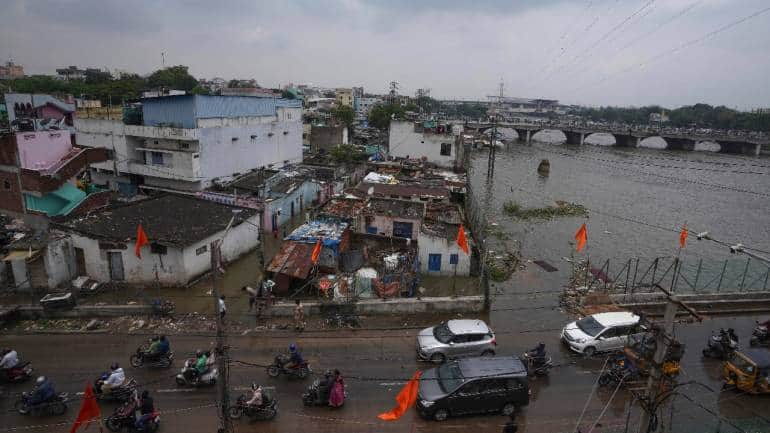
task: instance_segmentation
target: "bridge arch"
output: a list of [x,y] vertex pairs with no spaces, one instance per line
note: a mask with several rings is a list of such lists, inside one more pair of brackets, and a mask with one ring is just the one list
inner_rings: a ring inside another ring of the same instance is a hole
[[643,148],[663,150],[668,148],[669,144],[664,137],[659,136],[651,136],[640,139],[639,143],[639,147]]

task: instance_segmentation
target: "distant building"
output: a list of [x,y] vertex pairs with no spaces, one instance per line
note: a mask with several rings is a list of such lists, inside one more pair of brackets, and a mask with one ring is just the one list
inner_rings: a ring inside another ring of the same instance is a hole
[[82,80],[86,78],[86,74],[92,72],[103,72],[98,68],[91,68],[81,69],[76,66],[67,66],[69,67],[56,69],[57,78],[67,81],[74,80]]
[[463,150],[461,136],[463,126],[442,123],[432,120],[419,121],[391,120],[389,128],[389,155],[393,157],[411,159],[421,159],[444,168],[456,168],[462,166]]
[[755,109],[753,112],[757,114],[764,115],[770,114],[770,108],[757,108],[759,109]]
[[11,59],[4,64],[0,66],[0,80],[10,80],[25,77],[24,69],[22,65],[15,64]]
[[[559,100],[537,99],[510,97],[503,97],[501,101],[499,101],[502,106],[501,111],[503,115],[532,114],[542,114],[546,113],[557,112],[559,108]],[[500,97],[489,97],[498,100]]]
[[109,149],[111,161],[94,165],[91,174],[94,182],[127,195],[135,194],[137,188],[188,191],[200,191],[209,187],[218,179],[233,178],[258,168],[278,167],[302,161],[302,125],[300,101],[236,96],[183,95],[143,99],[141,108],[127,107],[124,111],[124,120],[116,118],[105,109],[84,111],[76,121],[77,142],[89,146]]
[[221,89],[226,88],[227,86],[227,82],[224,78],[216,77],[209,80],[204,80],[206,79],[199,80],[199,85],[205,88],[213,94],[219,93]]
[[254,87],[245,87],[227,88],[228,87],[220,89],[220,94],[224,96],[248,96],[266,98],[281,98],[281,92],[276,92],[271,89],[262,88]]
[[371,110],[374,106],[383,102],[383,99],[379,97],[359,97],[356,101],[355,109],[356,113],[359,118],[366,118]]
[[311,150],[317,152],[322,150],[327,151],[339,145],[345,145],[349,143],[348,134],[348,128],[344,126],[338,126],[322,125],[311,125],[309,143]]
[[353,107],[354,98],[353,97],[353,93],[352,89],[348,88],[336,88],[335,91],[335,99],[339,105]]
[[75,113],[75,104],[71,102],[66,102],[52,96],[44,94],[32,94],[10,93],[5,95],[5,102],[8,115],[8,120],[13,130],[18,131],[29,131],[53,129],[60,130],[64,129],[74,131],[73,124],[73,117]]
[[656,123],[664,123],[669,121],[669,117],[667,113],[663,112],[659,113],[650,113],[649,118],[649,122]]

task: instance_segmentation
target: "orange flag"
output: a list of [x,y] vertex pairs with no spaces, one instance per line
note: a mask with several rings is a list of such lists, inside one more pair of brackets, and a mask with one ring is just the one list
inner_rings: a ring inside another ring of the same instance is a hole
[[135,253],[136,256],[141,259],[141,251],[140,251],[143,246],[149,244],[148,239],[140,223],[137,228],[136,240]]
[[467,255],[469,255],[469,248],[464,229],[463,225],[461,224],[458,231],[457,238],[456,242],[460,247],[466,254]]
[[319,238],[312,252],[311,256],[311,260],[314,265],[316,264],[320,256],[321,251],[322,249],[322,245],[321,238]]
[[575,235],[576,245],[576,252],[580,252],[584,248],[587,241],[587,228],[585,223],[583,223]]
[[410,407],[415,404],[419,387],[419,379],[421,375],[421,371],[417,370],[411,379],[402,389],[396,397],[397,406],[389,412],[382,413],[378,415],[378,418],[388,421],[398,420],[406,411]]
[[680,233],[679,240],[680,249],[684,248],[685,247],[688,235],[688,230],[685,222],[682,228]]
[[[75,433],[81,425],[85,424],[86,429],[90,423],[95,420],[101,421],[100,410],[93,392],[91,384],[87,384],[86,386],[82,404],[78,415],[69,433]],[[102,431],[101,424],[98,430]]]

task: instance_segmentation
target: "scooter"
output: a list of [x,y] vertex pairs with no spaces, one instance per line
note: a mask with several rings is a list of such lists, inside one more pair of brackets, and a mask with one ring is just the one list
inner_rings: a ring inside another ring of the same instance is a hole
[[218,369],[210,367],[201,375],[199,375],[195,367],[195,360],[186,360],[181,372],[176,377],[176,383],[180,386],[190,386],[194,387],[209,386],[216,384],[218,377]]
[[101,401],[125,403],[131,399],[135,392],[137,387],[137,383],[135,379],[126,379],[123,384],[117,387],[113,387],[109,391],[105,392],[101,390],[103,382],[109,377],[109,373],[104,373],[94,382],[93,391],[96,399]]
[[752,347],[761,346],[770,346],[770,336],[767,325],[757,323],[757,325],[754,329],[752,335],[750,339],[750,344]]
[[289,361],[289,357],[284,354],[275,356],[273,364],[267,367],[267,374],[271,377],[277,377],[281,374],[285,374],[289,376],[296,377],[303,379],[309,374],[312,373],[309,363],[303,361],[299,366],[291,368],[285,368],[285,366]]
[[148,347],[142,346],[137,349],[136,353],[132,354],[130,358],[130,363],[132,367],[138,368],[146,364],[150,367],[170,368],[173,362],[173,352],[171,351],[164,354],[151,356],[147,353]]
[[238,419],[245,415],[247,417],[252,421],[259,420],[269,420],[274,419],[278,412],[278,408],[276,399],[268,393],[263,393],[263,404],[259,407],[245,404],[250,400],[250,396],[243,394],[239,396],[235,405],[229,408],[229,415],[231,419]]
[[14,367],[8,369],[0,370],[0,383],[18,383],[23,382],[31,378],[33,371],[33,369],[30,362],[20,362]]
[[14,408],[19,414],[36,416],[47,415],[62,415],[66,412],[68,399],[68,393],[60,393],[53,397],[51,400],[31,406],[28,405],[29,394],[25,392],[21,394],[20,399],[15,402]]
[[[305,406],[329,406],[329,399],[331,391],[331,387],[321,395],[320,384],[320,379],[315,379],[313,383],[308,388],[306,392],[302,394],[302,401]],[[344,392],[343,406],[348,396],[346,389]]]
[[146,420],[142,429],[136,429],[136,412],[138,403],[134,395],[132,399],[120,406],[115,408],[114,412],[105,420],[105,424],[110,431],[117,432],[121,430],[125,427],[129,432],[146,432],[153,433],[158,429],[160,422],[160,417],[158,412],[154,412],[150,418]]
[[543,360],[537,365],[535,358],[531,357],[527,351],[521,356],[525,362],[527,369],[529,375],[540,376],[548,375],[549,371],[553,366],[552,358],[546,355]]
[[[703,357],[714,358],[724,360],[731,358],[736,351],[739,350],[739,345],[737,341],[731,337],[722,329],[719,334],[713,333],[707,342],[707,347],[702,350]],[[724,343],[724,335],[729,339],[729,343]]]

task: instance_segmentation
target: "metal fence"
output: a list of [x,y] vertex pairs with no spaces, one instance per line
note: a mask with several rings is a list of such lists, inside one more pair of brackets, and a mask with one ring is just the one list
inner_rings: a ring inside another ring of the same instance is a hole
[[738,257],[721,261],[701,258],[658,257],[646,258],[636,257],[624,261],[607,259],[603,262],[592,262],[589,266],[581,265],[576,268],[573,276],[579,284],[592,288],[602,288],[614,292],[632,293],[653,291],[657,285],[669,288],[675,293],[686,294],[702,294],[726,292],[756,292],[767,291],[770,286],[770,265],[750,257]]

